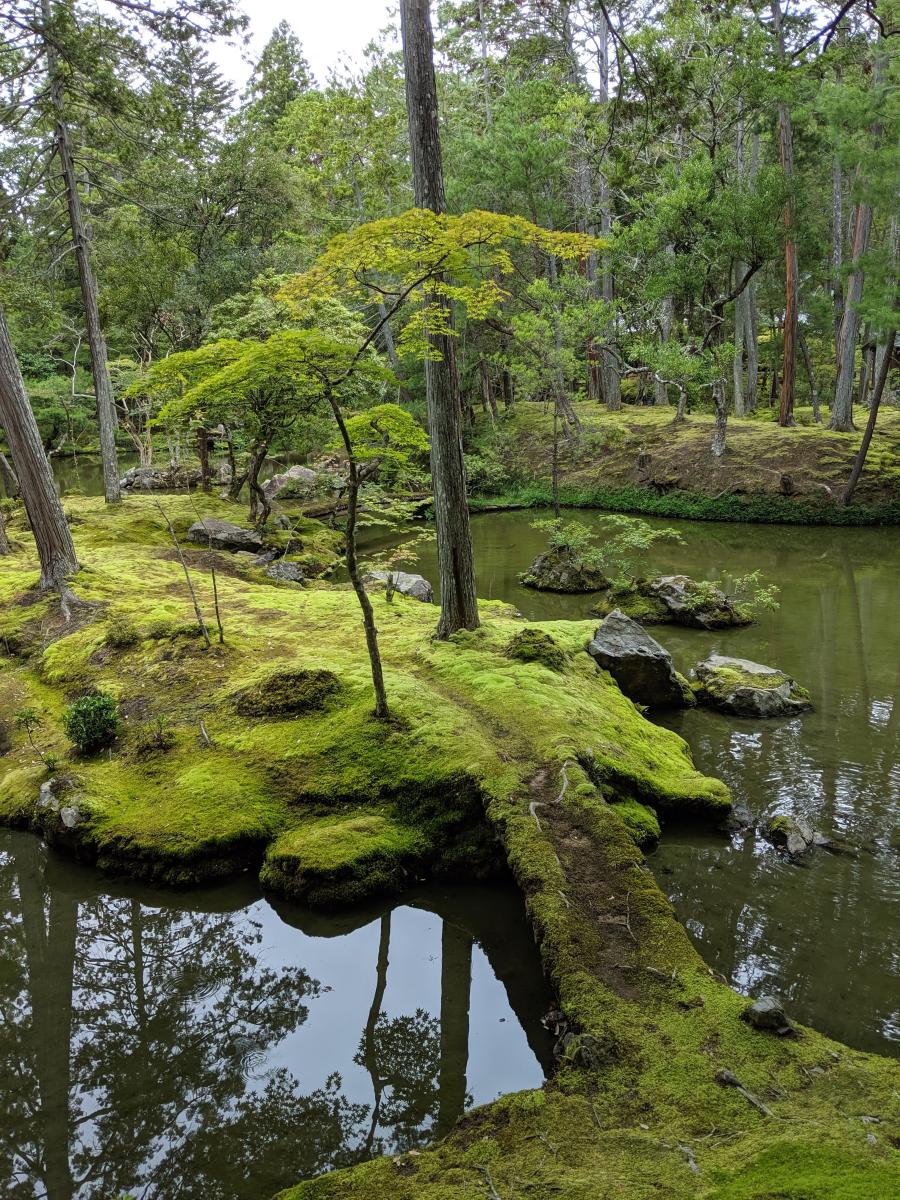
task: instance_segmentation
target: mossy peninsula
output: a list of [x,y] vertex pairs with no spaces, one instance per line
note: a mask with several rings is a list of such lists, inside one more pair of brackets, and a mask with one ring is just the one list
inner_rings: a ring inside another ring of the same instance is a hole
[[[709,972],[662,895],[636,843],[656,836],[657,823],[686,817],[716,825],[731,811],[725,786],[697,772],[680,737],[650,723],[584,651],[596,621],[524,622],[506,604],[482,603],[482,627],[436,642],[433,606],[372,591],[393,717],[388,723],[373,719],[371,684],[357,602],[350,588],[320,579],[305,587],[270,579],[246,557],[184,547],[201,610],[212,620],[211,566],[215,565],[224,643],[203,647],[183,571],[156,501],[135,496],[116,509],[78,498],[65,502],[82,568],[73,582],[78,603],[66,623],[57,596],[36,591],[38,565],[26,529],[12,522],[13,555],[0,562],[3,636],[1,714],[10,747],[0,760],[0,814],[5,824],[35,829],[53,845],[109,871],[180,886],[249,869],[277,894],[328,908],[403,888],[420,877],[473,877],[510,867],[523,894],[558,1006],[559,1063],[544,1089],[513,1095],[469,1114],[449,1137],[422,1154],[377,1160],[297,1185],[291,1198],[370,1197],[388,1188],[399,1197],[525,1196],[842,1197],[892,1195],[899,1185],[897,1064],[849,1049],[805,1028],[789,1038],[751,1028],[739,1018],[748,1002]],[[62,713],[73,699],[96,691],[116,698],[121,718],[117,742],[97,754],[78,756],[62,733]],[[293,551],[326,567],[338,561],[339,538],[323,525],[299,518]],[[200,515],[233,515],[233,507],[205,497],[168,496],[161,502],[179,537]],[[24,707],[42,715],[32,743],[14,724]],[[66,781],[57,803],[40,803],[50,758],[53,778]]]

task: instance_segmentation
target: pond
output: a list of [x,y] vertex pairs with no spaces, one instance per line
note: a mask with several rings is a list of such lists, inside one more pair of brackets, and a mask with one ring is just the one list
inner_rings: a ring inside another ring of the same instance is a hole
[[[754,832],[731,837],[669,827],[650,861],[660,882],[708,963],[746,994],[778,993],[794,1017],[858,1047],[900,1055],[900,658],[898,626],[900,529],[761,526],[659,521],[678,529],[685,544],[658,543],[649,564],[654,573],[680,572],[712,580],[759,570],[781,589],[779,608],[748,628],[712,632],[659,625],[653,631],[685,673],[710,653],[732,654],[783,668],[811,691],[816,711],[791,720],[754,722],[694,709],[664,719],[688,741],[699,769],[723,779],[759,821],[779,810],[807,817],[815,828],[850,843],[855,852],[842,857],[818,850],[801,863],[790,862]],[[510,601],[530,620],[588,618],[590,597],[535,592],[520,586],[516,577],[545,546],[545,536],[531,525],[549,511],[481,513],[472,522],[480,597]],[[410,568],[437,582],[434,542],[427,542]],[[602,513],[571,510],[564,516],[598,526]]]
[[0,1196],[57,1200],[112,1200],[127,1195],[147,1200],[259,1200],[300,1179],[377,1154],[409,1151],[449,1128],[467,1108],[513,1090],[541,1085],[552,1056],[551,1039],[539,1022],[550,1000],[520,894],[510,885],[416,888],[397,900],[327,916],[263,897],[248,879],[182,894],[105,881],[98,873],[54,856],[32,835],[0,831],[0,1090],[4,1098],[0,1154]]

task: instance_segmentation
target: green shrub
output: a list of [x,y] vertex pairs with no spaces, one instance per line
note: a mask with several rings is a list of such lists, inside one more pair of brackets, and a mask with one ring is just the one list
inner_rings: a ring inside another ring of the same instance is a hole
[[107,747],[115,738],[119,726],[118,706],[114,698],[102,693],[97,693],[92,695],[84,696],[67,707],[63,715],[63,726],[68,737],[82,753],[87,753]]
[[114,649],[126,649],[134,646],[141,640],[138,629],[127,615],[122,613],[113,613],[107,622],[105,638],[105,644]]

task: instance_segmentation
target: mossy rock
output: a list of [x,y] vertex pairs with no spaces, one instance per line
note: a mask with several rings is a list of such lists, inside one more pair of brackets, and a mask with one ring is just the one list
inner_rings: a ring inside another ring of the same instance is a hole
[[235,711],[241,716],[284,717],[321,709],[340,691],[341,683],[337,676],[329,670],[320,668],[276,672],[262,679],[252,686],[234,694],[232,700]]
[[622,820],[630,835],[638,846],[643,847],[651,846],[658,841],[661,831],[659,820],[655,811],[650,807],[636,800],[627,799],[615,804],[615,811]]
[[525,663],[536,662],[554,671],[562,671],[566,663],[566,654],[552,636],[544,631],[530,626],[514,635],[507,645],[505,652],[509,657]]
[[738,717],[768,718],[790,716],[812,709],[808,691],[796,684],[793,678],[783,671],[748,660],[728,656],[712,655],[697,666],[693,690],[699,703]]

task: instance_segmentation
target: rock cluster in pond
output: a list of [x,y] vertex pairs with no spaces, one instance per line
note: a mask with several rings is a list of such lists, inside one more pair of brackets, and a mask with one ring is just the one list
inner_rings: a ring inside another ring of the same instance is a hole
[[602,621],[587,648],[599,665],[610,672],[624,694],[637,703],[650,707],[685,707],[694,703],[692,691],[686,680],[676,670],[670,653],[646,632],[642,626],[617,609]]
[[405,596],[427,603],[433,603],[434,599],[433,587],[422,575],[398,571],[375,570],[368,573],[365,578],[366,584],[376,584],[387,585],[389,576],[393,579],[393,591]]
[[199,468],[189,468],[182,466],[171,466],[163,468],[157,468],[146,466],[137,466],[129,469],[120,480],[120,486],[123,491],[171,491],[198,487],[201,482],[201,472]]
[[752,624],[752,618],[745,608],[736,604],[719,588],[708,582],[699,582],[685,575],[665,575],[636,581],[626,586],[610,586],[592,610],[598,615],[604,615],[616,607],[641,623],[670,623],[699,628],[715,629]]
[[609,586],[609,581],[600,571],[585,564],[581,558],[564,547],[555,547],[537,556],[527,571],[519,577],[521,584],[533,589],[566,593],[588,593],[603,590]]
[[304,498],[312,494],[318,487],[320,480],[319,473],[306,466],[297,464],[290,467],[283,473],[274,475],[263,484],[263,492],[268,501],[288,493],[293,497]]
[[771,718],[794,715],[812,708],[808,693],[783,671],[745,659],[718,655],[713,655],[697,665],[695,672],[697,681],[694,688],[699,703],[732,715],[743,717]]
[[764,836],[775,846],[783,850],[792,857],[800,856],[817,847],[823,848],[838,854],[845,853],[855,853],[852,848],[843,843],[837,842],[814,828],[805,818],[784,813],[780,813],[770,818],[763,829]]
[[187,535],[189,541],[218,550],[245,551],[257,554],[264,549],[264,537],[259,531],[245,529],[230,522],[216,518],[206,518],[190,526]]

